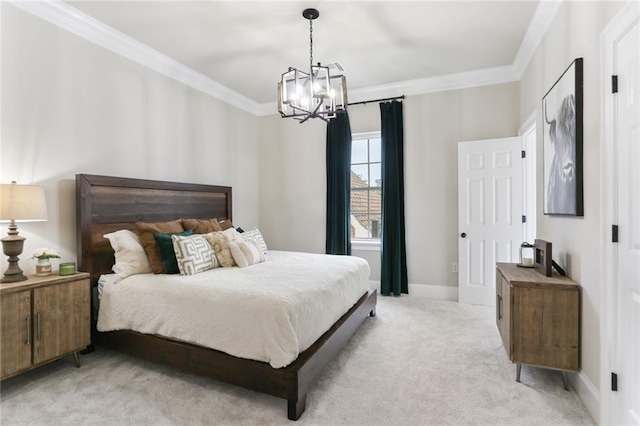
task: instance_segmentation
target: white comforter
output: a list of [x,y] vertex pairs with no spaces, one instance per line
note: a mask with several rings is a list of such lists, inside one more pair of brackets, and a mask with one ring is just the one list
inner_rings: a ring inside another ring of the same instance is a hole
[[356,257],[323,255],[291,252],[269,251],[266,262],[243,268],[217,268],[192,276],[144,274],[131,276],[119,282],[108,283],[103,289],[100,305],[97,327],[99,331],[130,330],[172,338],[219,350],[234,356],[266,362],[275,368],[284,367],[293,361],[336,322],[368,289],[369,266],[365,260]]

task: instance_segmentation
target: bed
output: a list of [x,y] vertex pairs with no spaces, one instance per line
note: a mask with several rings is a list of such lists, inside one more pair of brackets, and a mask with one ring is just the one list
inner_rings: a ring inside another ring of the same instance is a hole
[[[94,317],[92,333],[92,344],[108,347],[145,359],[171,366],[192,373],[206,376],[225,382],[286,399],[288,419],[297,420],[305,410],[307,393],[317,377],[338,353],[367,317],[375,315],[376,291],[367,289],[352,307],[291,363],[281,368],[275,368],[266,362],[242,358],[202,346],[156,335],[127,330],[100,332],[96,330],[97,291],[93,291]],[[232,220],[232,192],[230,187],[145,180],[81,174],[76,176],[78,269],[89,273],[94,290],[101,275],[110,273],[114,262],[113,249],[102,235],[121,229],[135,230],[135,222],[157,222],[185,218],[216,218],[220,220]]]

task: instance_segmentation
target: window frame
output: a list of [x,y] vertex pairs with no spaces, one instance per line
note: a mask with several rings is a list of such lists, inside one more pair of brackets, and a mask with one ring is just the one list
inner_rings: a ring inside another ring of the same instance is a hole
[[[352,249],[366,251],[380,251],[381,236],[381,232],[379,238],[361,238],[351,237]],[[368,132],[352,133],[352,141],[362,140],[379,139],[381,140],[381,131]],[[371,162],[371,156],[370,147],[368,144],[367,149],[367,162],[365,163],[360,162],[356,163],[350,162],[350,168],[355,165],[367,165],[368,174],[368,178],[371,179],[371,164],[377,165],[378,164],[382,165],[382,152],[380,152],[380,161]],[[366,191],[369,195],[372,187],[370,181],[368,189],[362,189],[359,191]],[[351,205],[350,207],[350,227],[351,225]],[[350,185],[350,199],[352,190]],[[368,212],[370,216],[370,209]]]

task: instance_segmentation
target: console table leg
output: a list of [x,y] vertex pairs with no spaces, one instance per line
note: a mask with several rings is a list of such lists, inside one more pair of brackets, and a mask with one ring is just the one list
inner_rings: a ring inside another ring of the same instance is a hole
[[516,379],[517,382],[521,382],[520,378],[521,374],[521,364],[517,364]]
[[565,371],[562,371],[562,375],[564,387],[565,390],[568,391],[570,390],[568,383],[568,379],[567,374]]
[[76,368],[80,368],[79,352],[74,352],[73,355],[76,367]]

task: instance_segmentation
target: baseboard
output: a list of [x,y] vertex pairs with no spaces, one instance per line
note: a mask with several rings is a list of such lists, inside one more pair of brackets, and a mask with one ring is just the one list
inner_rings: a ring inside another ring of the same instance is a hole
[[[409,295],[419,297],[425,297],[433,299],[443,300],[458,301],[458,287],[436,285],[420,284],[408,283],[409,291]],[[369,280],[369,287],[377,289],[380,293],[380,281]]]
[[600,424],[600,395],[598,390],[588,378],[583,371],[580,371],[576,374],[570,374],[570,381],[572,386],[597,424]]

